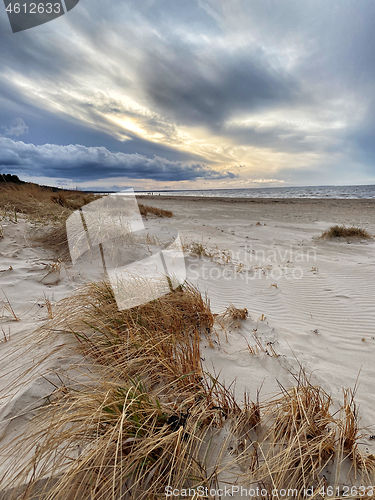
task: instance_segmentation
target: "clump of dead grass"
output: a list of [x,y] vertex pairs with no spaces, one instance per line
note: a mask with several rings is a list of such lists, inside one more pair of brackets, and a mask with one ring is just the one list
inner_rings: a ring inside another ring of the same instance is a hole
[[359,227],[351,226],[352,227],[347,227],[343,225],[341,226],[335,225],[328,229],[327,231],[323,232],[320,238],[351,238],[366,239],[370,239],[371,235],[364,229]]
[[169,218],[173,217],[173,212],[166,210],[140,204],[138,204],[140,212],[143,217],[147,217],[148,214],[152,214],[157,216],[160,217],[165,217]]
[[304,383],[284,392],[282,398],[270,401],[265,410],[269,420],[269,424],[255,450],[257,458],[257,466],[248,468],[247,480],[252,483],[256,483],[268,491],[271,498],[271,490],[294,489],[293,498],[303,498],[305,489],[322,484],[323,479],[320,475],[324,468],[333,457],[335,452],[335,432],[333,428],[333,418],[329,411],[331,399],[321,388]]
[[248,316],[248,310],[245,308],[238,308],[233,305],[234,304],[230,304],[225,310],[223,314],[222,313],[222,318],[229,318],[233,320],[246,320]]
[[111,366],[115,365],[132,378],[141,371],[149,377],[150,381],[167,380],[184,377],[184,384],[196,382],[202,374],[201,369],[199,344],[202,331],[210,339],[214,322],[214,317],[209,308],[209,304],[193,286],[185,285],[158,299],[134,308],[119,311],[112,288],[106,281],[101,283],[89,285],[69,299],[56,321],[60,318],[65,323],[74,302],[78,305],[82,316],[77,315],[77,306],[73,316],[69,321],[70,327],[76,336],[85,354],[94,357],[98,363]]
[[363,437],[362,431],[359,425],[358,409],[354,400],[355,392],[347,389],[344,389],[344,403],[341,410],[342,414],[339,426],[339,448],[342,455],[350,457],[352,461],[352,466],[356,475],[357,471],[357,468],[368,473],[375,473],[375,456],[370,454],[365,455],[358,447],[358,443]]
[[[205,467],[210,430],[222,426],[223,417],[219,407],[215,407],[208,398],[198,399],[192,396],[179,405],[166,403],[162,394],[151,395],[141,381],[115,381],[102,383],[95,391],[77,392],[68,392],[49,405],[45,418],[48,423],[48,431],[44,430],[38,434],[46,433],[34,455],[33,474],[23,498],[32,499],[41,475],[50,475],[44,486],[42,496],[45,500],[70,499],[155,499],[163,497],[167,484],[173,488],[195,487],[199,484],[210,487],[214,482],[214,474],[211,478]],[[18,478],[22,480],[31,472],[26,469],[18,472]]]
[[[337,418],[331,410],[332,399],[320,386],[314,386],[307,379],[303,371],[297,380],[297,385],[289,390],[282,388],[283,393],[280,398],[275,398],[262,405],[260,418],[257,427],[260,431],[255,435],[251,428],[244,432],[241,440],[243,444],[239,459],[245,473],[246,483],[268,491],[262,498],[273,498],[272,491],[288,491],[288,498],[305,498],[307,490],[316,492],[314,498],[321,498],[318,493],[321,488],[334,487],[334,492],[341,491],[344,484],[359,484],[365,486],[372,486],[375,475],[375,457],[358,451],[358,441],[361,437],[353,400],[348,401],[348,391],[345,391],[343,411]],[[327,482],[326,474],[327,466],[332,472],[331,483]]]
[[202,243],[198,242],[192,242],[191,244],[184,247],[184,250],[188,250],[191,254],[196,255],[203,257],[211,258],[213,256],[212,252],[205,247]]
[[224,330],[227,338],[226,327],[233,328],[240,328],[241,325],[240,320],[245,321],[248,316],[248,310],[245,308],[237,308],[231,303],[223,312],[217,315],[217,320],[219,324]]

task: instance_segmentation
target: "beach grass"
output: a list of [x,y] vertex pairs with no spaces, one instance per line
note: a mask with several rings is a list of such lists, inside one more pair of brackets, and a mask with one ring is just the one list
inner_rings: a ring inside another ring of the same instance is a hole
[[213,256],[212,252],[205,247],[202,242],[192,242],[191,244],[187,245],[185,245],[184,250],[188,251],[190,254],[197,255],[197,256],[210,258]]
[[[51,188],[29,183],[21,184],[3,181],[0,185],[0,209],[2,216],[16,223],[18,215],[21,214],[38,226],[33,232],[32,239],[34,243],[40,245],[54,254],[55,258],[59,258],[64,261],[70,261],[70,256],[65,224],[68,217],[76,210],[101,197],[101,195],[77,190],[60,190],[56,192]],[[160,217],[172,218],[173,212],[139,204],[139,209],[142,216],[146,218],[150,214]],[[4,236],[1,227],[0,238]]]
[[66,260],[70,259],[65,223],[67,218],[76,210],[98,198],[98,196],[88,192],[74,191],[62,191],[54,192],[52,188],[45,187],[34,184],[16,184],[7,182],[0,184],[0,208],[3,217],[17,223],[19,215],[25,217],[35,225],[31,234],[32,244],[40,245],[46,249],[52,251],[56,258]]
[[46,224],[55,224],[65,222],[66,218],[75,210],[96,199],[96,195],[89,193],[78,191],[65,191],[53,192],[52,188],[44,187],[34,184],[24,184],[2,183],[0,186],[0,208],[4,215],[8,215],[14,218],[14,214],[22,214],[31,220]]
[[331,227],[327,230],[323,232],[320,238],[325,238],[329,239],[336,238],[351,238],[366,239],[370,239],[371,235],[364,229],[359,227],[353,226],[348,227],[336,225]]
[[33,498],[34,490],[46,475],[51,479],[44,484],[45,498],[104,498],[160,498],[168,484],[176,488],[214,484],[220,466],[215,456],[209,473],[207,464],[212,460],[209,451],[214,432],[219,432],[228,416],[240,411],[234,397],[216,380],[205,376],[202,369],[199,345],[200,336],[211,337],[214,319],[207,302],[193,286],[186,285],[171,293],[147,304],[125,311],[118,311],[111,288],[105,282],[86,286],[65,302],[48,327],[76,338],[76,349],[100,369],[98,377],[92,387],[56,390],[35,421],[36,432],[32,433],[29,440],[23,439],[22,447],[32,449],[38,441],[32,461],[17,472],[17,478],[21,484],[29,477],[24,498]]
[[[210,339],[214,321],[214,317],[210,310],[208,303],[194,287],[186,284],[169,294],[135,308],[119,311],[112,288],[107,281],[88,285],[66,300],[56,317],[56,322],[60,321],[64,323],[75,311],[69,322],[85,355],[90,355],[100,364],[110,366],[114,364],[124,373],[132,377],[140,374],[146,375],[152,385],[162,378],[169,381],[177,380],[185,386],[195,382],[201,375],[200,351],[199,344],[201,331]],[[77,306],[73,307],[74,302],[79,304],[79,308],[84,318],[84,324],[77,312]]]
[[[24,454],[30,451],[32,457],[25,465],[14,467],[9,498],[57,500],[159,499],[165,497],[166,487],[181,491],[200,487],[216,489],[219,484],[240,484],[247,488],[257,487],[264,492],[256,498],[276,498],[272,491],[289,490],[294,492],[287,498],[305,499],[307,488],[318,490],[326,485],[324,471],[331,468],[334,484],[341,488],[344,483],[368,485],[375,480],[375,457],[360,451],[358,444],[361,438],[358,413],[354,403],[354,392],[346,391],[340,414],[331,411],[332,399],[322,388],[311,384],[303,370],[296,374],[294,386],[287,389],[281,386],[282,393],[266,402],[252,401],[246,393],[242,402],[214,376],[203,370],[199,343],[204,338],[215,349],[214,317],[207,301],[192,285],[186,284],[161,298],[125,311],[118,311],[112,289],[106,281],[85,286],[63,301],[44,330],[44,335],[55,332],[75,340],[74,349],[82,355],[93,374],[91,383],[64,385],[53,392],[32,422],[28,436],[23,436],[18,445]],[[231,305],[224,314],[227,318],[246,319],[246,312]]]
[[240,320],[238,319],[245,320],[248,316],[248,310],[245,308],[238,308],[232,304],[230,304],[225,310],[223,314],[220,316],[224,319],[229,318],[232,320]]
[[173,212],[168,210],[160,209],[155,207],[147,206],[142,204],[138,204],[139,209],[142,216],[146,217],[150,214],[157,215],[155,216],[169,218],[173,217]]
[[[55,224],[65,220],[72,212],[93,201],[101,197],[101,195],[77,190],[60,190],[54,193],[53,188],[30,183],[20,184],[8,182],[0,184],[0,208],[4,214],[8,214],[13,215],[19,213],[25,215],[31,220],[37,221],[50,224]],[[142,216],[147,217],[150,213],[159,217],[165,217],[169,218],[173,217],[173,212],[150,206],[139,204],[139,209]]]

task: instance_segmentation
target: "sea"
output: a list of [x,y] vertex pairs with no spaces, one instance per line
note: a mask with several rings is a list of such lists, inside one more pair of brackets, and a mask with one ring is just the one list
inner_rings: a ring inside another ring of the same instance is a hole
[[375,185],[353,185],[351,186],[314,186],[292,187],[244,188],[246,189],[220,189],[198,190],[176,190],[148,191],[136,192],[136,194],[148,194],[164,196],[186,196],[209,197],[246,198],[290,198],[325,199],[371,199],[375,198]]

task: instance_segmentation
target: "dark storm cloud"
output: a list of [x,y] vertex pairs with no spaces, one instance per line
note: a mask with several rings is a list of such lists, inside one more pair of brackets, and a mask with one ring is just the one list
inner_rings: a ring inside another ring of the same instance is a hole
[[114,177],[122,177],[134,179],[149,179],[167,181],[195,180],[199,178],[212,179],[235,178],[234,173],[220,172],[206,168],[200,164],[189,164],[181,162],[174,162],[158,157],[150,158],[137,154],[113,153],[103,147],[87,147],[80,145],[59,146],[50,144],[39,146],[9,139],[4,137],[0,137],[0,166],[13,166],[16,173],[32,173],[36,176],[63,177],[79,182]]
[[186,46],[177,43],[173,46],[165,44],[146,54],[140,69],[144,88],[156,109],[172,118],[179,124],[206,125],[215,129],[220,129],[224,122],[236,114],[257,111],[261,109],[294,103],[300,99],[301,91],[296,80],[280,69],[276,71],[268,62],[263,50],[242,50],[232,51],[210,48],[205,51],[197,45]]

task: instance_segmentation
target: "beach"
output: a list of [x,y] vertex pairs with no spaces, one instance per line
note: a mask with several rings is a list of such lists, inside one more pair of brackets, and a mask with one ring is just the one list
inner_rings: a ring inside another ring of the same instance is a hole
[[[219,313],[230,303],[248,310],[252,321],[244,322],[241,333],[246,332],[251,344],[251,333],[254,328],[267,330],[269,339],[274,342],[276,351],[292,364],[295,357],[336,400],[342,401],[342,387],[353,388],[358,385],[356,400],[360,407],[361,423],[366,429],[367,437],[375,433],[375,405],[373,394],[375,347],[375,245],[374,241],[326,241],[318,239],[322,232],[333,225],[360,226],[375,236],[375,200],[243,199],[152,196],[138,196],[139,201],[174,212],[171,222],[178,230],[183,241],[199,241],[208,249],[228,250],[234,261],[232,272],[227,277],[222,269],[226,266],[216,264],[209,258],[190,259],[190,279],[203,291],[207,291],[213,311]],[[278,389],[276,380],[280,375],[279,363],[266,356],[261,362],[237,353],[241,335],[232,339],[232,361],[231,368],[225,364],[224,356],[215,362],[216,370],[224,372],[227,384],[236,378],[238,394],[242,394],[245,387],[254,395],[263,382],[263,395]],[[237,271],[241,263],[253,272]],[[366,445],[374,449],[373,441],[366,440]],[[263,314],[267,320],[259,321]]]
[[[139,203],[174,212],[171,218],[148,217],[153,226],[171,226],[178,230],[184,248],[187,278],[209,301],[212,312],[216,315],[214,342],[202,337],[200,346],[203,368],[233,390],[238,404],[242,404],[246,392],[252,401],[267,401],[294,386],[302,368],[312,384],[322,387],[333,400],[333,411],[339,411],[343,403],[343,389],[354,390],[361,430],[360,449],[369,454],[375,454],[375,402],[373,394],[375,347],[375,240],[338,239],[334,240],[320,239],[320,234],[333,225],[360,226],[375,236],[375,200],[245,199],[151,196],[137,196]],[[60,385],[71,365],[81,362],[78,354],[63,355],[65,339],[57,334],[44,339],[43,328],[49,321],[49,303],[52,309],[51,317],[58,312],[60,301],[69,296],[84,282],[84,277],[70,272],[68,262],[56,264],[55,258],[31,239],[36,225],[19,216],[17,221],[2,220],[4,238],[0,241],[2,290],[4,294],[1,324],[4,339],[0,344],[0,388],[2,396],[0,446],[4,446],[24,432],[36,408],[53,389],[52,384]],[[223,314],[230,304],[246,312],[246,317],[238,319]],[[4,461],[0,466],[1,473],[9,463]]]

